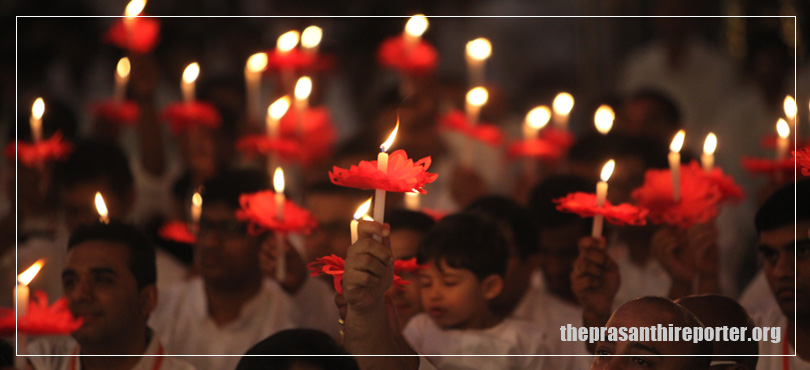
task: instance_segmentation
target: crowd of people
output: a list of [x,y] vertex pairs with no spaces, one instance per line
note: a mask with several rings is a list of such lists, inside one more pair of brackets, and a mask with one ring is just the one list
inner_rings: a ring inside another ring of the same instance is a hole
[[[191,48],[127,54],[132,67],[125,97],[138,106],[139,114],[128,126],[109,115],[80,113],[95,93],[59,94],[66,86],[42,87],[46,108],[42,120],[42,139],[62,135],[72,148],[62,157],[25,164],[14,148],[3,167],[8,202],[1,223],[0,306],[15,306],[15,275],[40,260],[46,262],[28,286],[54,301],[63,297],[71,314],[83,322],[71,335],[12,337],[2,343],[6,368],[61,369],[411,369],[751,369],[810,369],[810,180],[801,173],[750,175],[740,163],[743,156],[774,156],[759,144],[781,116],[784,96],[807,103],[806,89],[793,87],[792,50],[777,33],[751,33],[746,56],[739,64],[690,31],[693,26],[684,18],[662,18],[657,22],[658,41],[629,54],[608,100],[616,115],[607,134],[591,129],[590,112],[573,114],[566,127],[550,121],[573,139],[556,158],[511,158],[502,144],[476,143],[442,124],[452,107],[463,110],[466,84],[429,73],[413,75],[368,71],[376,96],[363,103],[344,105],[359,88],[347,85],[347,75],[359,68],[344,54],[329,68],[313,70],[311,108],[330,112],[329,129],[300,134],[316,137],[293,156],[247,155],[237,143],[245,134],[264,134],[264,116],[251,113],[240,70],[205,79],[206,57],[213,69],[225,69],[231,56],[198,54],[202,71],[196,98],[213,104],[222,120],[214,126],[192,121],[171,130],[160,110],[181,91],[166,74],[190,59]],[[670,141],[680,129],[689,137],[681,157],[684,164],[699,157],[698,138],[715,131],[719,141],[716,164],[746,192],[744,200],[720,205],[716,216],[684,226],[649,221],[644,225],[605,225],[602,235],[593,235],[594,219],[560,211],[558,199],[575,192],[593,193],[604,162],[616,161],[606,198],[613,204],[634,203],[633,191],[645,184],[647,170],[666,169]],[[375,191],[339,186],[329,172],[374,159],[394,126],[399,127],[390,152],[401,149],[437,176],[413,202],[409,194],[387,192],[383,224],[353,214]],[[772,328],[779,336],[756,341],[565,340],[565,328],[713,327]],[[311,230],[291,233],[258,229],[241,215],[247,194],[274,189],[271,162],[285,169],[287,198],[308,211],[316,222]],[[522,122],[509,98],[512,90],[493,79],[479,118],[519,141]],[[291,92],[285,73],[266,73],[260,95],[264,106]],[[22,115],[12,133],[21,143],[38,140],[27,115],[34,92],[27,89],[19,96]],[[78,68],[68,54],[51,65],[46,80],[60,82],[59,74],[92,77],[97,65],[75,74],[59,68]],[[188,226],[190,241],[167,236],[165,225],[175,219]],[[806,117],[796,116],[792,135],[801,146]],[[326,261],[341,261],[340,274],[317,274]],[[677,1],[660,1],[660,12],[683,12]],[[552,104],[545,91],[530,105]],[[103,194],[105,217],[93,199]],[[219,40],[205,52],[214,53],[225,46]],[[799,67],[800,82],[808,69]]]

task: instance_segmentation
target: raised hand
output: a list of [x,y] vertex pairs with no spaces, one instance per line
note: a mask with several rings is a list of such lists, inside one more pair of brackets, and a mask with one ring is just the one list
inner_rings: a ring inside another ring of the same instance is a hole
[[[358,225],[358,241],[348,248],[342,284],[345,299],[350,309],[360,312],[373,307],[384,305],[384,294],[392,284],[394,272],[393,268],[394,262],[388,237],[390,233],[390,226],[371,221],[360,221]],[[382,242],[377,241],[372,238],[376,235],[382,237]]]
[[574,293],[583,310],[583,316],[586,326],[604,326],[611,313],[612,305],[620,283],[620,275],[617,266],[607,252],[603,238],[582,237],[579,241],[579,255],[574,263],[571,275],[571,286]]
[[[306,263],[301,255],[290,245],[288,240],[285,238],[284,252],[285,256],[286,268],[284,278],[279,283],[286,292],[293,294],[298,291],[307,278],[308,271]],[[266,241],[262,245],[259,255],[259,262],[263,272],[272,278],[276,280],[276,270],[278,266],[278,251],[275,238],[266,238]]]

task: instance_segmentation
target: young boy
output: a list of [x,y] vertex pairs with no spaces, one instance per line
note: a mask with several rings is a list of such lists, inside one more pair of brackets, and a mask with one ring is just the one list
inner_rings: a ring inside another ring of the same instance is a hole
[[474,214],[456,214],[444,218],[426,235],[420,246],[417,256],[418,263],[428,265],[420,274],[421,296],[425,313],[414,316],[404,330],[403,335],[417,353],[426,356],[431,363],[439,369],[524,369],[557,368],[547,362],[545,357],[441,357],[441,355],[540,355],[550,353],[544,344],[546,335],[532,323],[503,318],[490,310],[490,301],[501,293],[508,256],[506,241],[497,224]]

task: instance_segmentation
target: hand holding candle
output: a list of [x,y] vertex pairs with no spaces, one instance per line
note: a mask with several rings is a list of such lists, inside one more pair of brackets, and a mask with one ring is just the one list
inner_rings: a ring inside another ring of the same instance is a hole
[[103,198],[100,192],[96,192],[95,197],[95,204],[97,211],[99,215],[99,221],[105,224],[109,223],[109,213],[107,207]]
[[361,204],[353,215],[353,219],[350,223],[351,237],[351,244],[353,244],[357,241],[358,237],[358,221],[366,216],[370,208],[372,198],[369,198],[367,201]]
[[[394,129],[391,133],[386,141],[380,146],[381,150],[377,158],[377,169],[384,173],[388,173],[388,156],[387,152],[390,148],[394,141],[399,127],[399,119]],[[376,189],[375,191],[373,219],[382,224],[384,219],[386,191],[381,189]],[[375,236],[376,240],[381,241],[381,238]]]
[[701,157],[701,162],[703,169],[707,172],[711,172],[713,168],[715,159],[714,155],[717,145],[717,139],[715,133],[709,133],[706,138],[704,142],[704,146],[703,153]]
[[[600,207],[604,206],[607,194],[608,186],[607,182],[613,172],[615,165],[615,161],[611,159],[603,166],[601,173],[601,181],[597,183],[596,192],[596,206]],[[601,213],[594,216],[592,231],[592,238],[600,238],[602,235],[604,221],[604,217]]]
[[598,132],[603,135],[607,135],[610,131],[612,127],[615,116],[614,112],[610,106],[606,105],[601,105],[597,110],[594,115],[594,121],[595,127]]
[[561,129],[567,130],[568,124],[569,115],[574,105],[574,100],[571,94],[566,92],[562,92],[557,95],[553,101],[552,106],[554,113],[554,120],[556,125]]
[[670,151],[668,158],[672,182],[672,189],[673,199],[676,203],[680,201],[680,164],[681,158],[679,153],[683,145],[685,137],[685,130],[680,130],[673,139],[670,146]]
[[181,85],[184,101],[187,103],[193,103],[195,99],[195,82],[198,77],[200,72],[200,68],[198,63],[195,62],[188,65],[185,69],[183,73]]
[[119,60],[116,67],[115,83],[115,87],[113,99],[114,102],[120,104],[125,100],[126,90],[127,84],[128,84],[131,66],[130,63],[129,58],[125,57]]
[[35,144],[42,140],[42,117],[44,114],[45,109],[45,105],[43,100],[41,97],[36,99],[32,106],[32,113],[30,119],[30,124],[32,136],[33,143]]
[[490,56],[492,51],[490,42],[485,38],[478,38],[471,41],[466,44],[466,59],[468,68],[469,80],[469,86],[479,86],[484,84],[484,68],[485,62]]

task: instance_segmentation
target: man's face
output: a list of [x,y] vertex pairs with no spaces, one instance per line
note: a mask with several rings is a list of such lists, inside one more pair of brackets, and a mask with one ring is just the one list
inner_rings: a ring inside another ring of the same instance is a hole
[[[767,279],[773,293],[783,313],[788,317],[793,317],[795,308],[797,314],[804,316],[810,314],[810,238],[807,233],[810,228],[810,221],[802,221],[795,225],[791,224],[777,229],[761,232],[759,236],[759,252]],[[794,242],[796,242],[794,255]]]
[[[400,277],[411,283],[402,289],[392,285],[388,292],[392,300],[400,322],[400,327],[404,327],[412,316],[422,311],[420,286],[419,276],[417,272],[407,272],[403,273],[399,273]],[[395,259],[400,260],[407,260],[416,256],[418,246],[423,237],[422,233],[411,230],[403,229],[390,232],[390,239],[392,252]]]
[[[590,370],[624,369],[688,370],[691,355],[696,355],[696,347],[688,342],[647,341],[643,342],[616,342],[600,341],[597,345],[594,359]],[[611,317],[605,327],[637,327],[654,326],[660,324],[665,327],[670,324],[679,325],[674,315],[670,312],[657,305],[641,301],[631,301],[620,307]],[[661,355],[685,355],[679,357]],[[627,355],[625,356],[610,356],[612,355]]]
[[239,284],[260,274],[258,258],[262,240],[256,236],[250,236],[247,231],[247,224],[237,220],[233,209],[226,204],[221,202],[204,205],[200,221],[200,230],[194,250],[195,264],[200,274],[207,283],[220,283]]
[[554,228],[542,228],[540,234],[540,268],[546,285],[553,294],[568,301],[575,302],[576,300],[571,289],[570,277],[578,252],[577,242],[582,235],[582,227],[579,220],[569,224]]
[[129,205],[127,200],[121,199],[112,192],[106,180],[98,180],[89,182],[77,184],[70,188],[61,190],[61,201],[65,214],[65,218],[69,231],[73,231],[78,225],[98,222],[99,216],[95,206],[95,196],[96,192],[101,192],[111,219],[122,219],[126,217],[129,211]]
[[145,324],[148,315],[154,307],[154,297],[149,295],[150,291],[155,289],[154,284],[139,290],[135,278],[128,266],[129,252],[124,244],[104,241],[88,241],[76,245],[69,251],[62,277],[63,289],[70,311],[76,316],[84,320],[82,327],[73,333],[73,337],[82,345],[115,341],[122,336],[135,335],[134,331]]
[[311,234],[307,236],[305,246],[309,260],[332,254],[345,258],[347,249],[351,243],[350,223],[354,212],[362,202],[339,194],[314,193],[307,196],[306,206],[316,218],[318,222],[318,226]]
[[429,262],[427,269],[420,271],[420,278],[422,306],[438,326],[447,329],[476,329],[488,311],[488,302],[484,295],[484,288],[477,277],[470,270],[450,267],[442,259],[440,271],[436,261]]

